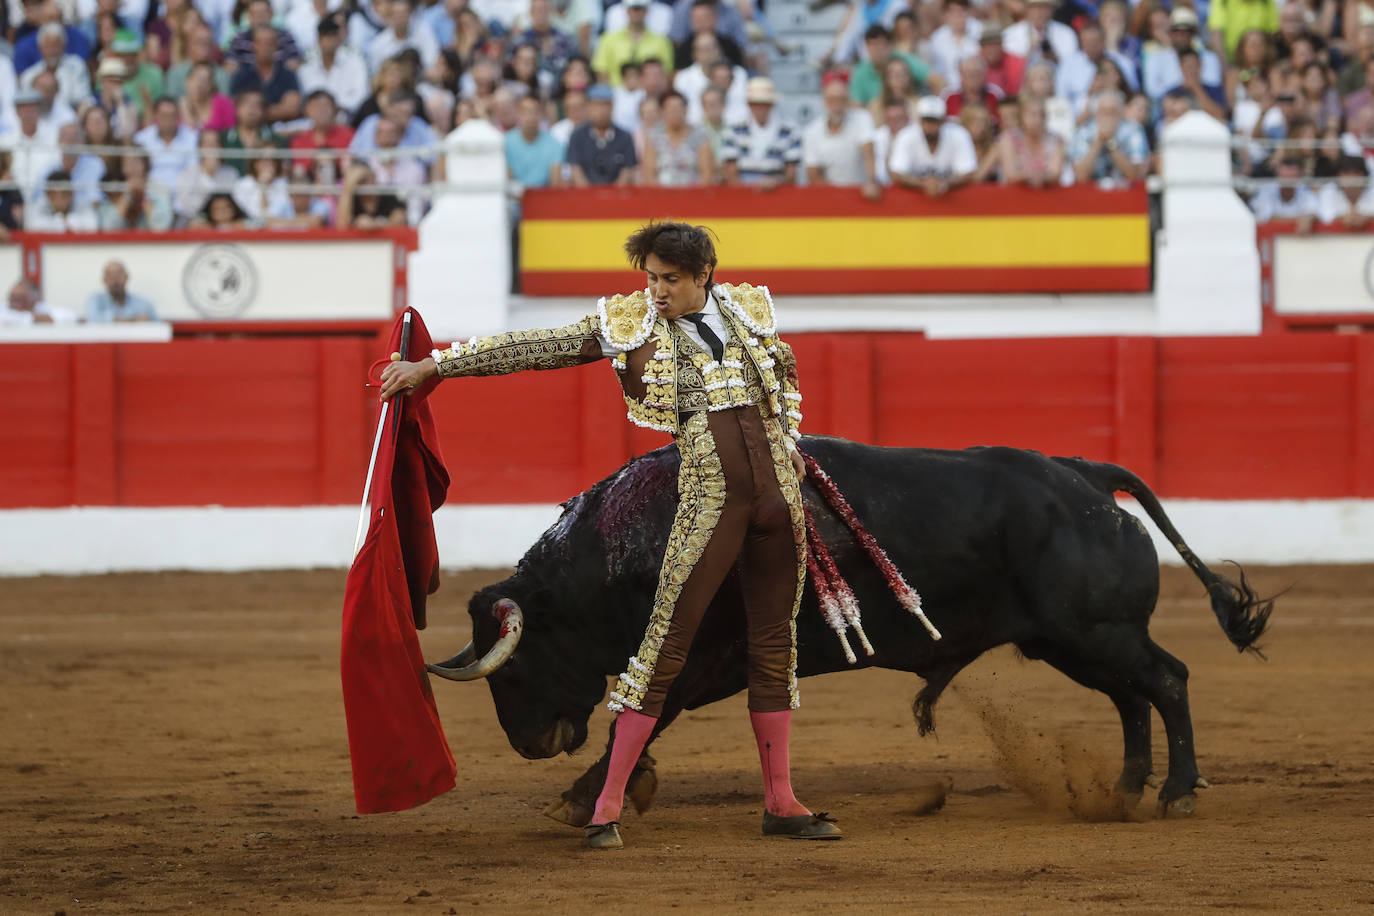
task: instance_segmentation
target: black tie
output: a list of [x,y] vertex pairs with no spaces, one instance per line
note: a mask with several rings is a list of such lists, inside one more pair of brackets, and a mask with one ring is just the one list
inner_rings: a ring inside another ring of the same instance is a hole
[[707,324],[705,316],[699,312],[681,316],[694,324],[700,336],[710,349],[717,362],[723,362],[724,348],[723,343]]

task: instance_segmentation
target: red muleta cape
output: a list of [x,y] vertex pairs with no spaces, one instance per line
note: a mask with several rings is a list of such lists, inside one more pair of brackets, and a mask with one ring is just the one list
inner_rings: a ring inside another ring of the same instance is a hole
[[[342,619],[341,674],[357,809],[360,814],[396,811],[418,806],[454,787],[456,768],[439,719],[416,632],[425,626],[425,599],[439,587],[439,566],[432,514],[444,501],[450,479],[439,450],[437,432],[427,397],[438,382],[434,379],[407,395],[393,398],[378,450],[372,484],[371,512],[366,536],[348,574]],[[411,330],[407,358],[431,352],[432,340],[419,314],[410,308]],[[398,316],[390,337],[388,352],[400,350],[403,316]]]

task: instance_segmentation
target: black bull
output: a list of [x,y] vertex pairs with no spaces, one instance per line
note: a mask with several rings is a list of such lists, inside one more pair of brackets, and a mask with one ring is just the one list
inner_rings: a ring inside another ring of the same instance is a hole
[[[801,445],[831,476],[868,529],[923,598],[924,607],[944,638],[934,642],[915,617],[899,605],[875,566],[811,484],[804,487],[804,497],[839,568],[855,591],[875,653],[850,666],[809,581],[797,621],[799,677],[872,666],[916,673],[926,680],[912,707],[921,734],[933,729],[933,706],[955,675],[987,650],[1010,642],[1029,658],[1042,659],[1080,684],[1107,694],[1121,714],[1125,763],[1117,789],[1138,799],[1151,775],[1151,706],[1158,710],[1167,733],[1169,764],[1159,795],[1160,812],[1186,814],[1193,809],[1195,788],[1205,786],[1195,760],[1184,664],[1151,641],[1147,628],[1158,594],[1158,556],[1142,524],[1115,504],[1114,490],[1132,494],[1202,582],[1223,632],[1241,650],[1254,649],[1273,605],[1256,597],[1241,571],[1238,584],[1212,572],[1191,552],[1143,481],[1118,466],[1007,448],[974,448],[962,451],[881,448],[828,437],[807,437]],[[563,515],[524,556],[513,576],[478,592],[469,603],[478,654],[498,640],[492,604],[507,597],[522,607],[526,626],[514,654],[488,678],[500,722],[515,750],[532,759],[578,749],[587,738],[589,716],[642,639],[676,502],[677,449],[670,445],[635,460],[564,505]],[[714,600],[667,700],[655,736],[681,713],[733,695],[746,687],[745,619],[738,576],[731,574]],[[559,820],[584,825],[604,780],[609,750],[547,812]],[[649,805],[657,784],[651,756],[643,756],[626,793],[641,811]],[[452,667],[472,660],[472,653],[443,664]]]

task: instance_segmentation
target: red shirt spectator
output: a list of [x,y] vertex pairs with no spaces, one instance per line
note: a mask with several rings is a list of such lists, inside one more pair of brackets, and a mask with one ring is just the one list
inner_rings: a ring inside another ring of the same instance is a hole
[[[305,110],[312,126],[293,137],[289,145],[292,150],[307,152],[325,149],[338,150],[347,150],[354,136],[353,128],[337,122],[337,108],[332,96],[327,90],[320,89],[311,93],[307,100]],[[313,171],[320,183],[332,184],[347,170],[339,159],[316,159],[307,156],[293,157],[293,166],[313,167]]]
[[987,71],[986,65],[981,57],[967,57],[958,64],[961,83],[961,88],[957,91],[946,90],[944,97],[948,117],[957,118],[966,104],[980,104],[988,110],[996,126],[997,111],[1004,92],[989,84],[986,79]]
[[1016,96],[1019,92],[1025,69],[1025,58],[1004,51],[1002,43],[1002,32],[1000,28],[990,26],[985,28],[980,37],[980,55],[986,67],[986,80],[988,84],[997,88],[1007,97]]

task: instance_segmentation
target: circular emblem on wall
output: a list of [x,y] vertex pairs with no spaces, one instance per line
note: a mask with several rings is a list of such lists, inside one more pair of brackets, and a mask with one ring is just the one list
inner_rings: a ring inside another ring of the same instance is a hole
[[255,265],[242,247],[232,244],[215,243],[199,246],[187,261],[182,278],[183,290],[191,307],[205,318],[221,319],[238,317],[252,305],[258,291],[258,277]]

